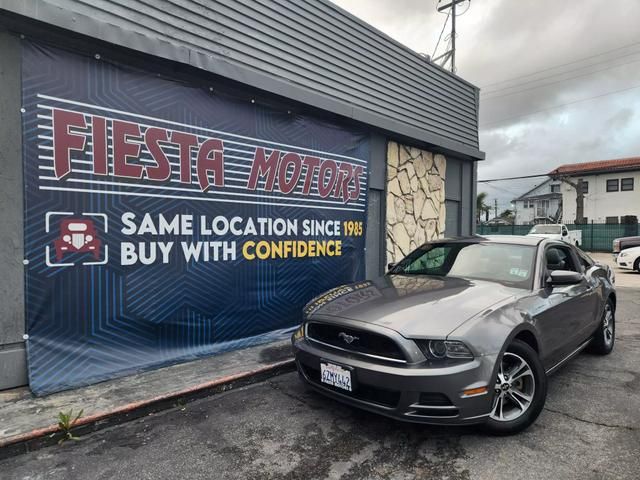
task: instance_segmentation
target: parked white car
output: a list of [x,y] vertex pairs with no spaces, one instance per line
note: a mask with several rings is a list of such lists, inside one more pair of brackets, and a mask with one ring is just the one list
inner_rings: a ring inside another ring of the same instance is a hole
[[618,266],[622,269],[636,270],[636,271],[640,272],[640,247],[633,247],[622,250],[617,256],[616,261]]
[[561,240],[576,246],[580,246],[582,243],[582,230],[568,230],[564,224],[539,224],[533,226],[528,235],[533,236],[547,238],[557,240]]

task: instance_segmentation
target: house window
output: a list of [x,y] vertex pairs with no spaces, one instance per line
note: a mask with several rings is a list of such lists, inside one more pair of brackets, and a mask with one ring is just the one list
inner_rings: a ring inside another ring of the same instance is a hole
[[588,194],[589,192],[589,182],[587,181],[582,181],[582,193],[584,194]]
[[549,187],[551,187],[551,193],[560,193],[560,184],[553,184]]
[[606,224],[618,224],[619,222],[619,218],[616,216],[609,216],[607,217],[606,218]]
[[538,217],[547,217],[548,215],[549,204],[549,200],[540,200],[537,202],[536,215]]
[[621,180],[621,190],[624,191],[633,191],[634,189],[634,178],[624,178],[622,179]]
[[609,192],[615,192],[619,191],[619,180],[617,179],[611,179],[606,181],[606,191]]

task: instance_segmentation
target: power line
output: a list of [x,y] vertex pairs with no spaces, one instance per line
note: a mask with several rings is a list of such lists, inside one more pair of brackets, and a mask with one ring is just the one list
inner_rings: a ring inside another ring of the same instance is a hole
[[531,116],[540,113],[556,109],[575,104],[592,100],[603,97],[628,91],[635,89],[640,88],[640,85],[635,85],[630,87],[609,92],[573,101],[538,110],[519,115],[508,117],[495,121],[483,124],[480,128],[485,128],[488,126],[490,126],[503,123],[510,120]]
[[537,174],[533,175],[529,175],[510,177],[499,178],[491,179],[477,180],[478,183],[487,183],[501,181],[514,180],[523,179],[534,178],[543,177],[547,177],[550,175],[546,174]]
[[[448,0],[449,3],[443,5],[439,5],[442,0],[439,0],[436,8],[438,12],[448,11],[448,15],[447,18],[451,17],[451,32],[449,36],[451,43],[451,47],[446,49],[445,53],[438,57],[432,58],[434,62],[442,59],[441,67],[444,67],[449,60],[450,62],[450,69],[452,73],[456,72],[455,60],[456,58],[456,17],[460,15],[456,15],[456,6],[468,0]],[[467,9],[462,14],[466,13]]]
[[[527,82],[521,84],[494,90],[488,92],[484,92],[484,98],[487,99],[499,98],[516,94],[559,83],[605,71],[634,63],[640,62],[640,59],[627,62],[611,65],[604,68],[580,74],[535,86],[499,95],[495,95],[491,96],[491,94],[520,87],[525,85],[534,83],[561,75],[564,75],[571,72],[571,70],[560,74]],[[625,56],[639,55],[640,51],[639,51]],[[577,71],[582,69],[576,69],[572,71]],[[623,58],[623,56],[615,58]]]
[[640,42],[637,42],[623,46],[597,54],[580,58],[573,61],[568,62],[532,72],[530,73],[517,76],[507,79],[487,84],[480,88],[485,88],[491,86],[509,82],[515,80],[531,76],[548,71],[556,69],[561,67],[578,63],[582,62],[589,59],[598,57],[606,55],[613,52],[640,45]]
[[432,55],[431,58],[435,58],[435,55],[438,47],[442,38],[443,33],[446,27],[450,14],[450,12],[447,12],[447,16],[446,17],[441,31],[437,42]]
[[487,183],[485,187],[486,188],[494,189],[499,191],[500,192],[506,193],[510,195],[520,196],[522,194],[520,193],[516,193],[515,191],[501,187],[499,187],[490,183]]

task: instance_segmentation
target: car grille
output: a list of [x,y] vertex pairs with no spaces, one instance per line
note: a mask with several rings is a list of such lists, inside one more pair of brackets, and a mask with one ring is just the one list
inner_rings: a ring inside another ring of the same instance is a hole
[[308,380],[321,387],[356,399],[390,408],[395,408],[399,401],[401,393],[397,391],[380,388],[358,382],[353,392],[347,392],[343,390],[321,382],[320,380],[321,374],[320,370],[307,365],[300,364],[300,366]]
[[[336,325],[313,322],[307,323],[306,333],[307,339],[320,344],[324,346],[367,356],[373,359],[401,363],[406,363],[405,357],[402,351],[395,342],[386,336],[371,332]],[[348,342],[349,338],[353,341]]]

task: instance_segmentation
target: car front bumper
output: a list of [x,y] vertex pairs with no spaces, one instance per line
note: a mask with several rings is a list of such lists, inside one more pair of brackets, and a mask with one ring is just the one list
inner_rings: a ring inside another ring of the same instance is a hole
[[619,254],[616,259],[616,263],[619,268],[624,269],[632,270],[633,268],[633,262],[632,257],[628,256],[621,257]]
[[[484,423],[489,415],[493,398],[493,388],[492,381],[497,355],[482,356],[466,363],[440,368],[424,368],[408,365],[398,366],[372,362],[344,352],[334,352],[329,349],[321,348],[306,339],[298,339],[293,345],[298,371],[302,379],[314,389],[339,401],[367,410],[404,421],[443,425],[458,425]],[[328,362],[351,370],[354,387],[352,393],[320,382],[320,362]],[[488,386],[487,393],[466,397],[462,391]]]

